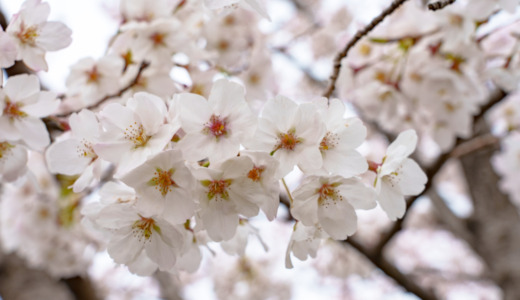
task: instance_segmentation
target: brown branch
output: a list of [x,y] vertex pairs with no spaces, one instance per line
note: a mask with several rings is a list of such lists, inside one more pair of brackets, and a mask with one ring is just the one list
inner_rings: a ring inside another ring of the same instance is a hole
[[352,48],[367,34],[374,29],[377,25],[383,21],[385,17],[389,16],[407,0],[394,0],[391,5],[384,10],[364,28],[358,31],[345,47],[336,57],[334,60],[333,71],[332,75],[330,77],[330,82],[326,90],[323,95],[325,97],[330,98],[335,89],[336,82],[338,78],[342,59],[346,57],[351,48]]
[[414,282],[408,275],[404,274],[391,263],[383,256],[369,250],[355,239],[356,238],[351,237],[343,242],[344,244],[348,244],[354,248],[359,252],[370,260],[374,266],[375,266],[385,273],[387,276],[391,278],[397,283],[409,292],[414,294],[421,299],[426,300],[434,300],[438,299],[435,295],[431,290],[427,290],[421,287]]
[[70,278],[62,279],[62,282],[65,283],[70,290],[73,294],[76,300],[98,300],[101,298],[96,294],[96,289],[93,284],[88,277],[75,276]]
[[[408,214],[410,208],[416,200],[428,192],[432,185],[435,177],[450,158],[456,158],[461,156],[456,156],[458,147],[464,143],[474,138],[474,137],[466,139],[457,138],[455,145],[452,149],[452,151],[442,154],[432,165],[424,169],[427,176],[428,180],[422,193],[409,199],[407,202],[405,214],[402,218],[397,220],[393,225],[381,239],[374,249],[375,253],[382,253],[383,249],[394,236],[402,229],[404,221]],[[491,97],[487,104],[482,107],[480,113],[473,118],[473,125],[477,124],[483,117],[487,111],[497,103],[504,99],[507,95],[503,90],[497,90],[493,92]]]
[[434,11],[442,9],[447,6],[452,4],[457,1],[455,0],[442,0],[440,1],[428,4],[428,9]]
[[[122,96],[125,92],[129,90],[138,84],[144,70],[149,67],[150,63],[146,61],[143,61],[140,65],[137,73],[133,80],[126,86],[122,89],[115,93],[104,97],[97,101],[93,104],[82,109],[86,109],[91,110],[96,108],[100,106],[101,104],[110,99]],[[73,113],[78,112],[80,111],[72,111],[61,115],[56,116],[59,117],[66,117]]]

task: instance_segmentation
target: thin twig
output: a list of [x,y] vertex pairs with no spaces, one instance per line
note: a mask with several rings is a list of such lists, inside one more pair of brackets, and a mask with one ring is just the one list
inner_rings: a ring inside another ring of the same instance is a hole
[[[97,101],[93,104],[84,108],[85,109],[91,110],[96,108],[100,106],[101,104],[110,99],[122,96],[125,92],[129,90],[138,84],[143,72],[150,64],[149,62],[145,61],[143,61],[140,65],[137,73],[133,80],[126,86],[122,89],[115,93],[104,97]],[[60,115],[56,116],[58,117],[66,117],[75,112],[80,112],[78,111],[73,111]]]
[[351,48],[352,48],[366,35],[372,30],[380,23],[384,20],[384,18],[390,15],[405,2],[408,0],[394,0],[390,6],[384,10],[364,28],[358,31],[341,52],[337,54],[336,58],[334,59],[333,72],[330,78],[330,82],[326,90],[323,95],[325,97],[330,98],[335,89],[336,82],[338,78],[342,59],[346,57]]
[[428,4],[428,9],[434,11],[442,9],[447,6],[452,4],[457,1],[455,0],[442,0],[440,1]]

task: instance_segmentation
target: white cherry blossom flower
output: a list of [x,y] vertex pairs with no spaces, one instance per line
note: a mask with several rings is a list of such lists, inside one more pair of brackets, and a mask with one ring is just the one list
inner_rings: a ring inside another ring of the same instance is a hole
[[165,123],[167,112],[166,106],[163,100],[151,94],[142,92],[135,94],[133,98],[129,99],[126,106],[115,103],[108,104],[99,114],[101,122],[106,130],[101,138],[102,142],[95,144],[93,149],[100,157],[118,165],[118,171],[115,176],[120,176],[141,164],[145,162],[147,158],[156,154],[163,150],[169,142],[177,130],[176,126]]
[[95,103],[107,95],[113,94],[119,90],[121,86],[120,80],[123,69],[123,60],[114,55],[110,55],[103,57],[96,61],[92,58],[88,57],[80,60],[75,64],[71,66],[71,71],[66,81],[67,88],[67,94],[72,96],[79,94],[85,105],[90,105]]
[[290,255],[292,253],[300,260],[305,261],[309,256],[315,258],[319,247],[322,240],[328,238],[328,236],[319,225],[306,226],[300,222],[296,222],[294,226],[292,234],[286,251],[285,264],[286,268],[291,269],[293,268],[293,266]]
[[322,172],[311,170],[305,170],[307,173],[314,172],[321,175],[328,175],[329,173],[340,175],[347,178],[353,176],[363,173],[369,168],[365,158],[358,152],[355,149],[361,145],[366,137],[366,128],[358,118],[352,118],[346,119],[342,116],[345,114],[345,105],[338,99],[331,99],[329,106],[326,99],[322,98],[318,104],[327,130],[319,145],[319,149],[321,153],[323,161]]
[[399,134],[395,141],[390,144],[383,160],[382,164],[377,167],[377,176],[374,184],[379,195],[378,202],[391,220],[396,220],[404,215],[406,208],[406,204],[404,196],[411,195],[419,195],[424,189],[428,178],[416,162],[408,157],[415,149],[417,144],[417,135],[414,130],[410,129]]
[[256,195],[251,199],[265,214],[268,220],[272,221],[276,216],[278,208],[280,203],[278,178],[274,176],[279,166],[279,162],[267,153],[259,151],[246,151],[248,150],[239,152],[241,156],[246,156],[252,159],[254,165],[253,166],[242,179],[241,185],[242,185]]
[[48,67],[45,58],[46,51],[55,51],[67,47],[72,42],[71,37],[71,31],[67,26],[60,22],[47,21],[50,11],[50,7],[48,3],[44,3],[40,0],[28,0],[23,3],[20,11],[13,16],[6,30],[6,32],[12,36],[18,46],[18,51],[17,60],[23,60],[28,67],[36,71],[42,70],[47,71]]
[[146,214],[161,214],[167,220],[173,224],[183,224],[188,219],[192,217],[196,208],[196,204],[191,194],[192,192],[194,180],[191,175],[191,173],[185,165],[180,151],[176,150],[169,150],[160,153],[133,170],[122,178],[122,181],[135,189],[139,196],[136,206]]
[[46,159],[50,172],[68,175],[74,175],[81,174],[79,178],[73,183],[73,191],[77,193],[82,191],[94,182],[98,181],[102,175],[103,170],[108,166],[108,162],[100,159],[92,147],[99,141],[102,129],[94,113],[84,108],[81,112],[72,114],[69,119],[69,123],[71,130],[71,134],[66,137],[52,144],[46,151]]
[[243,179],[253,167],[254,165],[249,157],[242,156],[229,159],[217,165],[212,164],[209,168],[199,167],[193,170],[194,177],[199,181],[196,190],[196,194],[200,204],[200,208],[198,215],[205,229],[212,240],[218,242],[231,239],[235,235],[236,229],[239,223],[239,215],[250,217],[257,215],[259,211],[259,207],[255,204],[253,198],[257,196],[240,183],[244,180]]
[[47,116],[56,111],[60,103],[53,92],[40,91],[40,86],[38,78],[34,75],[28,75],[24,74],[11,77],[6,82],[2,91],[0,89],[0,140],[15,141],[19,141],[33,149],[37,150],[41,150],[50,143],[50,138],[44,123],[40,118]]
[[177,99],[182,127],[186,134],[180,141],[178,145],[187,161],[195,161],[208,158],[210,162],[218,162],[236,156],[242,143],[254,132],[256,125],[256,120],[249,108],[244,97],[245,93],[244,89],[240,84],[223,79],[215,82],[209,96],[208,101],[196,94],[180,94]]
[[325,127],[316,106],[310,103],[306,103],[298,105],[290,99],[283,96],[278,96],[267,102],[262,112],[257,132],[253,140],[247,146],[251,149],[259,150],[268,152],[280,161],[280,166],[274,177],[280,178],[286,175],[298,164],[303,170],[314,170],[322,167],[322,156],[319,149],[319,144],[322,140],[325,134]]
[[374,190],[365,186],[358,178],[351,178],[347,179],[340,176],[324,177],[310,176],[305,178],[299,187],[292,193],[294,200],[292,204],[291,211],[292,215],[303,224],[307,226],[318,224],[328,235],[337,240],[344,240],[350,235],[354,234],[357,228],[357,217],[354,209],[373,209],[376,205],[376,194]]
[[[99,212],[96,219],[96,223],[105,228],[110,229],[112,233],[107,248],[109,255],[113,258],[116,263],[131,265],[144,272],[150,268],[142,264],[147,264],[141,256],[144,251],[146,255],[161,270],[167,271],[174,267],[179,252],[183,245],[183,238],[178,229],[160,217],[152,216],[143,216],[132,205],[115,203],[108,205]],[[146,270],[141,270],[142,266]]]

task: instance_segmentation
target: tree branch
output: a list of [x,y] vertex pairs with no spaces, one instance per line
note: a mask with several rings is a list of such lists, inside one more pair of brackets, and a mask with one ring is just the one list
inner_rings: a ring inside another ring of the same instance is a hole
[[[466,139],[457,138],[455,145],[452,149],[452,151],[442,154],[432,165],[427,168],[423,168],[428,178],[428,180],[422,193],[408,200],[407,202],[405,214],[402,218],[397,220],[386,234],[383,235],[380,241],[375,248],[375,253],[381,253],[383,249],[388,243],[402,228],[407,215],[410,208],[417,199],[429,192],[430,188],[431,188],[435,177],[449,159],[460,157],[460,151],[458,147],[474,138],[474,137]],[[507,96],[505,92],[501,90],[497,90],[492,93],[490,100],[481,109],[480,113],[473,118],[473,125],[477,124],[484,116],[488,110]]]
[[352,48],[367,34],[374,29],[377,25],[383,21],[385,17],[389,16],[407,0],[394,0],[391,5],[387,8],[379,15],[374,19],[363,29],[358,31],[341,52],[337,54],[336,58],[334,59],[333,72],[330,78],[330,82],[326,90],[323,95],[325,97],[330,98],[335,89],[336,82],[338,78],[341,65],[341,60],[346,57],[351,48]]
[[375,266],[384,272],[387,276],[391,278],[409,292],[414,294],[418,297],[424,300],[436,300],[437,298],[434,293],[430,290],[426,290],[419,286],[408,276],[404,274],[400,271],[383,256],[378,253],[372,252],[366,248],[354,238],[350,237],[342,243],[347,244],[353,247],[359,252],[370,260],[373,264]]
[[455,0],[442,0],[440,1],[428,4],[428,9],[434,11],[442,9],[447,6],[452,4],[457,1]]

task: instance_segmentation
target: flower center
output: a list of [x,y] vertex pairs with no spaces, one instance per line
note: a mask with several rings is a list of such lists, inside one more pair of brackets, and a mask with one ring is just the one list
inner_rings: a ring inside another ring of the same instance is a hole
[[164,197],[167,193],[172,191],[172,187],[177,187],[177,185],[173,179],[170,177],[174,174],[174,169],[170,169],[166,171],[161,170],[163,169],[157,168],[153,175],[155,175],[149,182],[150,185],[155,186],[156,189],[160,191]]
[[251,179],[252,181],[257,182],[261,180],[261,178],[262,174],[265,169],[265,167],[263,166],[258,167],[255,165],[248,173],[247,177]]
[[89,71],[87,71],[85,72],[87,76],[87,83],[98,83],[100,78],[100,75],[98,71],[96,66],[95,66]]
[[143,236],[145,239],[145,241],[150,239],[152,235],[152,229],[159,233],[160,233],[160,227],[155,224],[155,220],[152,218],[147,218],[140,216],[141,219],[134,222],[133,226],[132,224],[132,229],[134,236],[138,238],[141,243]]
[[142,124],[137,125],[136,121],[135,123],[129,126],[129,127],[125,129],[124,135],[125,139],[130,140],[134,145],[134,149],[145,146],[150,139],[151,137],[144,134],[144,128]]
[[21,23],[21,29],[17,36],[22,44],[27,44],[33,46],[35,46],[35,41],[36,39],[39,35],[37,31],[37,27],[35,26],[31,26],[27,28],[25,28],[25,24]]
[[80,157],[91,158],[93,162],[98,157],[96,153],[94,152],[92,143],[84,139],[81,142],[81,146],[80,144],[77,148],[77,152],[79,156]]
[[24,117],[28,116],[27,115],[26,113],[20,110],[20,108],[19,104],[11,102],[10,100],[6,100],[5,106],[3,112],[3,114],[12,119],[16,118],[17,119]]
[[328,201],[332,201],[334,204],[338,201],[342,201],[343,200],[342,196],[338,193],[337,189],[334,188],[340,185],[336,183],[328,184],[330,183],[325,183],[318,189],[317,190],[318,196],[319,194],[318,203],[319,205],[323,205],[327,206],[330,202]]
[[154,46],[155,47],[160,46],[164,46],[165,44],[164,40],[165,38],[165,34],[157,32],[155,32],[150,36],[150,40],[153,42]]
[[208,180],[201,181],[202,185],[208,188],[208,190],[207,194],[208,200],[210,200],[216,197],[215,201],[216,200],[222,200],[220,199],[228,200],[229,198],[229,194],[227,190],[227,188],[231,185],[232,181],[231,179],[226,179],[228,180],[216,180],[212,181]]
[[323,152],[324,151],[329,150],[334,148],[338,143],[339,138],[338,138],[337,134],[331,133],[330,131],[328,132],[327,132],[320,143],[319,149]]
[[2,159],[7,156],[12,151],[10,150],[16,146],[10,144],[7,142],[0,142],[0,159]]
[[227,127],[227,123],[226,119],[216,115],[212,115],[209,120],[205,125],[204,131],[203,132],[207,134],[211,134],[217,138],[217,139],[224,135],[227,135],[228,131]]
[[275,147],[271,154],[272,155],[278,150],[280,149],[291,150],[291,151],[295,149],[297,145],[303,142],[303,139],[296,136],[295,133],[295,129],[291,129],[285,133],[279,133],[278,136],[278,143]]

